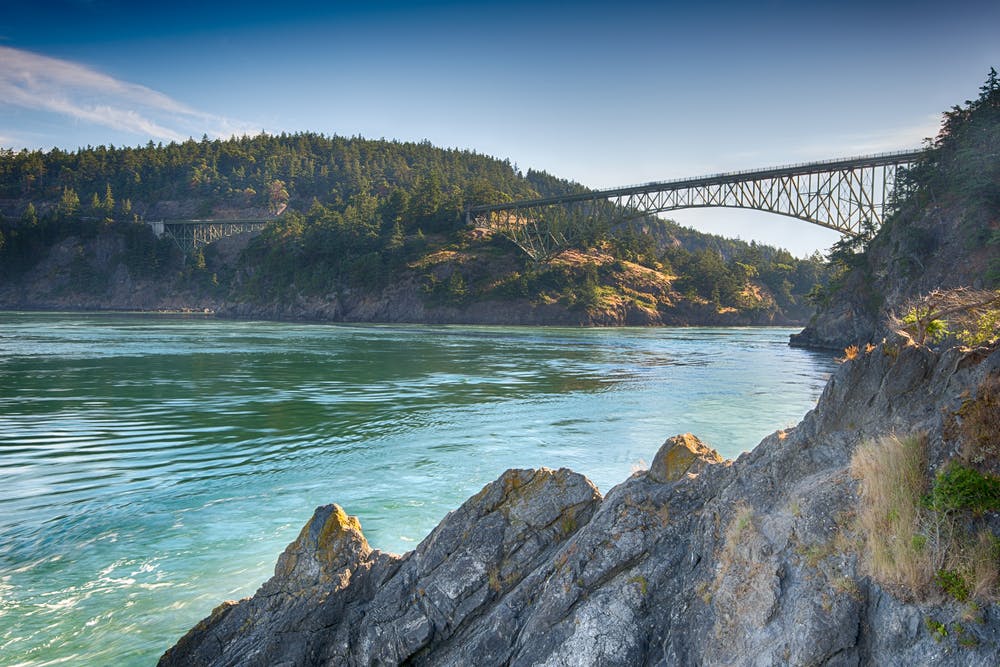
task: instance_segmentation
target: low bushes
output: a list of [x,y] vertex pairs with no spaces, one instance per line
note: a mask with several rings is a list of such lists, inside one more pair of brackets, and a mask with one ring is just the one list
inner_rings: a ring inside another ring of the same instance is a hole
[[1000,573],[1000,542],[981,520],[984,513],[1000,511],[1000,479],[983,474],[956,461],[949,462],[931,481],[926,474],[926,439],[920,434],[904,438],[890,437],[864,443],[856,450],[851,462],[851,472],[859,481],[860,508],[858,514],[859,528],[863,538],[867,567],[874,580],[907,598],[924,599],[943,593],[962,602],[970,600],[993,601],[998,599],[998,577]]

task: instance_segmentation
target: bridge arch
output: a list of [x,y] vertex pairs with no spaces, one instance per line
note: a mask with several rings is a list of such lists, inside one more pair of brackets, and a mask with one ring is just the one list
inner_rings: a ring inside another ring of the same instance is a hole
[[830,229],[847,236],[856,236],[882,224],[891,202],[898,170],[917,161],[923,151],[913,150],[816,162],[643,184],[576,194],[472,207],[466,212],[469,224],[488,229],[506,236],[537,261],[569,243],[590,225],[614,223],[667,211],[695,208],[730,208],[763,211],[789,217]]
[[199,219],[197,220],[171,220],[151,221],[147,222],[157,237],[167,236],[173,239],[185,258],[193,252],[202,247],[222,238],[249,232],[258,232],[264,229],[271,219]]

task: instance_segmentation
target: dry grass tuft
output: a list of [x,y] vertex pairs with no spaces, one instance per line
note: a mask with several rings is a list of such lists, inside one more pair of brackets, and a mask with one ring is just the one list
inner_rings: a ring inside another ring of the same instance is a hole
[[985,378],[977,389],[976,398],[965,402],[958,413],[961,418],[959,429],[963,442],[962,454],[965,459],[973,464],[982,465],[989,469],[995,469],[1000,463],[1000,376],[993,375]]
[[851,462],[851,474],[860,480],[859,492],[861,499],[858,521],[868,547],[868,567],[876,580],[891,587],[911,592],[926,590],[932,582],[937,566],[931,545],[921,530],[922,519],[920,501],[925,485],[925,438],[919,434],[905,438],[890,437],[864,443],[856,450]]
[[968,556],[972,595],[973,599],[982,600],[996,599],[995,595],[1000,579],[1000,548],[996,539],[989,530],[983,530],[978,533],[977,538],[968,550]]
[[856,345],[852,345],[844,348],[844,357],[836,360],[842,363],[847,361],[851,361],[855,359],[859,356],[859,347]]
[[[936,476],[933,484],[929,484],[926,472],[926,438],[921,434],[903,438],[889,437],[861,444],[851,459],[851,472],[859,481],[860,508],[856,518],[866,546],[866,565],[875,580],[906,598],[927,599],[943,593],[961,602],[972,600],[995,602],[1000,592],[1000,542],[987,527],[974,530],[983,511],[992,510],[990,506],[977,513],[979,495],[969,494],[992,480],[953,462]],[[971,484],[977,480],[984,482],[978,486]]]

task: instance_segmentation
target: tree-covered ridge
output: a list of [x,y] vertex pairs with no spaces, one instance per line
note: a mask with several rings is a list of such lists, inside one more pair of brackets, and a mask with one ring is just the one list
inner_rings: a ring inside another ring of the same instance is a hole
[[413,211],[417,217],[428,215],[428,207],[441,207],[451,212],[462,209],[467,202],[494,202],[512,198],[542,196],[580,188],[546,174],[529,171],[526,177],[509,162],[469,151],[435,148],[427,142],[414,143],[301,133],[239,137],[131,147],[90,147],[72,152],[53,149],[49,152],[0,150],[0,198],[55,204],[70,189],[86,204],[95,196],[101,199],[109,187],[116,200],[147,208],[159,201],[193,198],[205,199],[212,205],[275,207],[284,203],[304,211],[313,199],[341,207],[358,195],[390,199],[397,191],[424,195]]
[[[991,245],[1000,248],[1000,94],[1000,79],[992,67],[978,97],[944,113],[941,129],[936,137],[925,140],[926,149],[914,165],[900,170],[894,196],[894,207],[881,229],[869,228],[868,233],[857,237],[846,237],[834,245],[830,257],[837,271],[828,288],[826,297],[845,286],[852,276],[864,276],[864,284],[873,289],[873,262],[898,264],[902,275],[918,273],[940,246],[946,226],[926,220],[928,212],[959,211],[958,227],[969,250]],[[992,284],[1000,284],[1000,262],[995,261],[985,279]],[[873,302],[880,300],[877,294],[871,294]]]
[[[651,217],[611,229],[597,229],[548,262],[530,262],[506,239],[467,229],[462,211],[469,205],[576,192],[584,187],[533,169],[524,174],[509,162],[467,151],[440,149],[429,144],[299,134],[196,141],[131,148],[99,147],[68,151],[0,153],[0,206],[8,218],[0,226],[7,248],[0,248],[0,273],[12,280],[39,263],[51,247],[69,237],[85,240],[109,232],[125,240],[121,258],[132,276],[184,276],[185,285],[244,303],[282,303],[298,299],[329,300],[347,292],[373,295],[393,285],[413,285],[430,307],[465,308],[476,302],[517,302],[572,311],[580,321],[620,321],[623,312],[642,311],[641,322],[658,322],[681,306],[696,307],[702,315],[672,314],[668,319],[680,322],[734,312],[765,322],[776,316],[802,318],[809,307],[805,296],[825,280],[825,264],[817,256],[803,262],[778,249],[703,234]],[[156,240],[140,220],[272,216],[273,223],[244,249],[238,263],[217,259],[211,247],[185,258],[164,239]],[[99,290],[101,267],[86,268],[81,258],[75,283]]]
[[941,129],[935,138],[927,140],[927,149],[919,162],[904,173],[902,180],[900,212],[909,212],[933,205],[943,198],[958,199],[983,214],[1000,211],[1000,100],[1000,79],[995,68],[991,68],[977,98],[955,106],[945,113]]

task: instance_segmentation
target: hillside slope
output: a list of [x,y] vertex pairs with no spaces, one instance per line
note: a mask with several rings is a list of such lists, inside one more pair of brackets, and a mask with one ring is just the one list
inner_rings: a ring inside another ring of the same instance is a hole
[[[0,308],[192,309],[243,317],[367,321],[587,324],[770,324],[804,322],[812,307],[805,296],[827,280],[827,268],[819,256],[800,261],[785,251],[698,233],[652,217],[613,229],[593,228],[558,255],[535,262],[505,238],[465,226],[464,205],[582,190],[582,186],[470,152],[437,149],[433,146],[302,134],[127,148],[91,148],[76,152],[0,152],[0,255]],[[266,218],[272,221],[259,236],[219,241],[185,257],[167,238],[156,239],[143,220],[211,217],[217,219]]]

